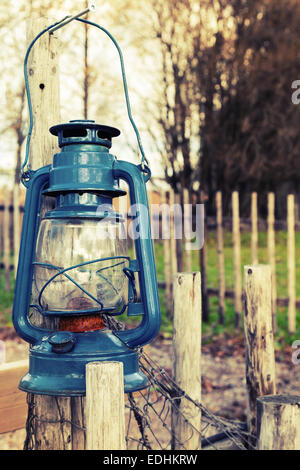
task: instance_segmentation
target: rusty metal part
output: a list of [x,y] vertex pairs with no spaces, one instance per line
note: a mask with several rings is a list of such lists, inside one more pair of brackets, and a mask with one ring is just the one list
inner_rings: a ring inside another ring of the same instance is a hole
[[76,333],[77,332],[83,332],[97,330],[102,329],[106,327],[104,321],[98,313],[93,315],[73,316],[64,317],[60,318],[59,331],[68,331]]

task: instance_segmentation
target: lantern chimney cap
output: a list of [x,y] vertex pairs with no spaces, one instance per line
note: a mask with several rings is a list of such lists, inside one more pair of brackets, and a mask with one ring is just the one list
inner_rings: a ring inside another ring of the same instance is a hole
[[72,120],[67,123],[59,124],[51,127],[49,132],[53,135],[58,136],[59,146],[61,147],[75,143],[96,144],[110,148],[112,138],[120,135],[120,131],[116,128],[104,125],[97,124],[94,120],[88,120],[78,119],[76,120]]

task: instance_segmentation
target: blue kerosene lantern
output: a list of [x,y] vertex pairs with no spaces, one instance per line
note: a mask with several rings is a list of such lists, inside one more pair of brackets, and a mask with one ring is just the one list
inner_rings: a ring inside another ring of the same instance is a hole
[[[54,155],[52,164],[30,172],[26,184],[27,190],[13,311],[13,322],[18,335],[30,344],[29,371],[22,379],[19,386],[22,390],[33,393],[60,396],[76,396],[85,394],[85,365],[92,361],[119,361],[123,363],[125,392],[131,392],[145,388],[148,383],[146,376],[139,370],[137,348],[150,342],[157,335],[160,325],[160,309],[146,188],[150,173],[147,167],[116,159],[109,151],[113,138],[119,135],[119,129],[97,124],[93,121],[78,120],[54,126],[50,130],[58,139],[61,152]],[[135,226],[139,232],[135,239],[135,260],[128,256],[124,234],[124,218],[113,209],[112,200],[125,194],[119,185],[121,179],[128,184],[131,204],[137,207]],[[130,316],[138,316],[142,319],[137,327],[119,331],[111,331],[104,326],[102,315],[119,315],[125,312]],[[56,331],[34,326],[30,319],[31,313],[35,310],[45,317],[56,317],[59,325]],[[55,198],[55,208],[48,211],[40,221],[41,201],[43,194]],[[137,296],[135,284],[138,277],[140,298]]]

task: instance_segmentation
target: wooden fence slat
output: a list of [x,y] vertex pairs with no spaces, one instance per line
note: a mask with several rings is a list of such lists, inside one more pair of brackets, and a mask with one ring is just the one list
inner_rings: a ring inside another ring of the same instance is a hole
[[277,297],[276,274],[276,263],[275,240],[275,232],[274,228],[275,220],[275,194],[271,192],[272,193],[268,193],[268,254],[268,263],[271,267],[272,279],[272,315],[273,331],[276,332],[277,327],[276,312],[277,308],[277,303],[276,301]]
[[287,250],[288,284],[288,296],[289,300],[288,309],[288,330],[290,334],[294,334],[296,330],[296,280],[295,249],[295,199],[293,194],[289,194],[287,198],[287,225],[288,229],[287,238]]
[[17,271],[19,254],[20,242],[20,216],[19,193],[19,186],[17,183],[14,185],[13,196],[13,205],[14,209],[13,216],[13,236],[14,244],[13,242],[14,250],[14,268],[15,278]]
[[18,389],[20,379],[27,373],[29,365],[28,360],[22,360],[22,361],[0,364],[0,433],[8,432],[24,428],[25,426],[27,415],[27,411],[26,394]]
[[183,216],[181,200],[181,194],[179,193],[175,193],[174,198],[175,196],[175,204],[177,209],[178,207],[178,212],[176,209],[175,218],[175,241],[176,247],[177,267],[177,271],[181,272],[184,270],[183,257],[183,241],[182,232],[179,236],[178,224],[180,221],[183,227]]
[[4,247],[4,270],[5,282],[4,286],[7,293],[10,289],[10,236],[9,232],[10,216],[9,212],[10,198],[10,193],[6,187],[4,191],[5,197],[4,215],[3,224]]
[[[172,284],[171,261],[170,238],[170,232],[169,228],[170,218],[166,216],[170,213],[169,208],[167,204],[167,193],[163,191],[161,198],[163,206],[162,213],[162,226],[163,248],[164,264],[165,286],[165,297],[166,301],[167,313],[168,318],[172,318]],[[166,210],[165,212],[164,207]]]
[[209,297],[207,291],[207,234],[208,236],[207,229],[207,224],[206,209],[205,204],[207,200],[207,195],[202,191],[200,191],[200,203],[203,204],[203,224],[204,240],[203,245],[199,252],[199,260],[201,276],[201,282],[202,304],[202,318],[204,322],[209,322]]
[[184,261],[185,271],[188,272],[192,272],[192,259],[191,255],[192,253],[190,249],[187,249],[187,246],[190,242],[190,235],[192,227],[190,217],[190,212],[188,206],[190,202],[189,199],[189,193],[188,189],[185,188],[183,191],[184,211],[184,232],[188,235],[186,239],[185,240]]
[[277,395],[261,397],[257,401],[258,440],[258,450],[300,450],[300,396]]
[[241,263],[241,252],[240,231],[239,208],[239,193],[236,191],[232,193],[232,214],[233,218],[232,227],[233,247],[234,269],[234,290],[235,294],[234,301],[235,319],[235,323],[237,328],[241,326],[242,303],[242,286]]
[[87,450],[126,450],[125,433],[125,404],[124,393],[123,370],[123,363],[119,362],[89,362],[86,367],[86,415],[87,437]]
[[257,194],[258,193],[254,192],[251,195],[251,264],[253,265],[258,264],[258,223],[257,202]]
[[176,245],[175,234],[175,219],[174,215],[175,195],[174,191],[171,187],[169,193],[170,216],[170,240],[171,262],[171,270],[173,275],[177,272],[178,268],[177,259]]
[[[197,273],[179,273],[175,276],[173,285],[174,299],[174,334],[173,338],[174,362],[173,375],[177,384],[194,400],[201,403],[201,319],[201,276],[199,272]],[[188,400],[179,398],[175,401],[175,405],[172,410],[172,449],[183,450],[196,450],[201,448],[201,410]],[[191,425],[199,430],[199,434],[192,429]],[[189,420],[191,424],[187,423],[185,417]]]
[[267,265],[256,265],[252,266],[245,266],[244,270],[245,282],[245,304],[244,327],[246,366],[246,375],[248,406],[248,428],[250,433],[255,436],[257,431],[256,424],[256,399],[261,395],[276,394],[275,369],[275,358],[272,325],[272,301],[271,278],[271,268]]
[[221,324],[225,324],[225,277],[224,254],[223,226],[222,221],[222,194],[220,191],[216,193],[216,206],[217,228],[217,242],[218,264],[218,290],[219,312],[219,319]]

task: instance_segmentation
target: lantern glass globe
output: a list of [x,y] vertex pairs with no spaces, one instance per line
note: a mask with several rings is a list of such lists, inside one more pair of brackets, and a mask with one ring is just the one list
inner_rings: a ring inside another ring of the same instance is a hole
[[123,270],[129,265],[125,235],[124,221],[108,218],[99,219],[71,218],[46,218],[41,221],[37,241],[34,269],[32,299],[34,305],[39,305],[42,311],[61,312],[85,312],[93,310],[108,312],[119,311],[128,301],[128,279]]

